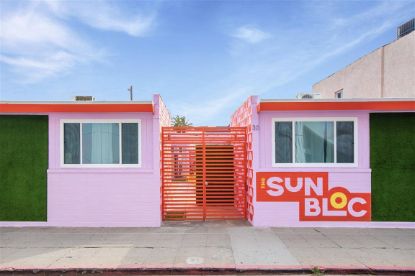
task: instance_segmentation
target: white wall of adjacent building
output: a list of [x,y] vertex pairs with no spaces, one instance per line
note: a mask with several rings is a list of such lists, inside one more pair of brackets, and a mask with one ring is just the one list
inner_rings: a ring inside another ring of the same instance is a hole
[[313,93],[320,93],[320,98],[335,98],[336,91],[342,91],[343,98],[415,98],[415,31],[362,57],[341,70],[318,82],[313,85]]

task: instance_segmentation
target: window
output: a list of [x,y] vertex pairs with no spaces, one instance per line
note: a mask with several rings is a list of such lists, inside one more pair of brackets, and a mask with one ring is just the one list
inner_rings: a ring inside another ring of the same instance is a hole
[[275,125],[275,152],[277,163],[292,163],[292,122],[276,122]]
[[66,166],[74,165],[91,166],[138,166],[140,163],[140,152],[139,142],[140,138],[139,129],[140,124],[137,120],[133,121],[124,121],[118,122],[97,120],[79,122],[73,121],[67,121],[63,122],[63,143],[62,164]]
[[286,166],[295,164],[320,165],[327,166],[339,164],[348,165],[355,165],[356,157],[355,133],[356,121],[354,118],[350,119],[341,118],[339,119],[298,119],[293,120],[277,119],[273,119],[273,164],[280,166]]
[[295,151],[295,163],[334,163],[334,135],[333,131],[334,127],[334,122],[295,122],[295,142],[294,147]]
[[337,129],[336,127],[337,147],[336,149],[337,153],[337,163],[354,163],[354,123],[349,121],[340,121],[336,123]]
[[343,89],[336,91],[335,94],[335,98],[338,99],[339,99],[343,98]]

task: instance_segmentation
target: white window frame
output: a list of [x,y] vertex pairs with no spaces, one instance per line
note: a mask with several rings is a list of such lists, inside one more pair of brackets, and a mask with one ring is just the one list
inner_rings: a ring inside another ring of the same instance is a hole
[[[313,117],[309,118],[299,117],[293,117],[291,118],[272,118],[272,141],[271,139],[272,146],[272,167],[313,167],[358,167],[358,121],[356,117]],[[334,158],[335,162],[331,163],[295,163],[295,122],[334,122]],[[341,122],[344,121],[354,121],[354,163],[337,163],[337,126],[336,122]],[[292,157],[293,159],[292,163],[276,163],[275,148],[275,122],[292,122]]]
[[[60,119],[60,164],[62,168],[141,168],[141,155],[142,151],[141,140],[142,133],[141,120],[139,119]],[[119,123],[119,148],[120,156],[118,164],[82,164],[82,123]],[[122,130],[121,123],[138,123],[138,164],[122,164]],[[80,164],[64,164],[64,123],[77,123],[81,124],[80,127]]]

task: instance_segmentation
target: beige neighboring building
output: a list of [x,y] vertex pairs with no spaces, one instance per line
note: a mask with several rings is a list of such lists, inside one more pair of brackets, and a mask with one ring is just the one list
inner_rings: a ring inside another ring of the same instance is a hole
[[341,70],[314,84],[312,88],[313,93],[319,93],[321,98],[415,98],[415,31],[412,32],[386,45],[379,48],[355,61]]

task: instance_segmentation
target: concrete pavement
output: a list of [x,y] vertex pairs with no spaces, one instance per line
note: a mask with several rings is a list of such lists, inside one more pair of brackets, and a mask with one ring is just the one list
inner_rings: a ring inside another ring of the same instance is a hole
[[0,228],[0,269],[4,271],[23,270],[48,270],[52,271],[75,270],[100,270],[107,271],[122,270],[131,272],[136,271],[167,271],[181,273],[202,271],[215,273],[245,272],[284,271],[289,273],[312,272],[314,267],[334,273],[343,272],[415,272],[415,229],[363,229],[341,228],[256,228],[249,226],[246,222],[234,221],[220,222],[192,223],[188,222],[166,223],[162,228]]

